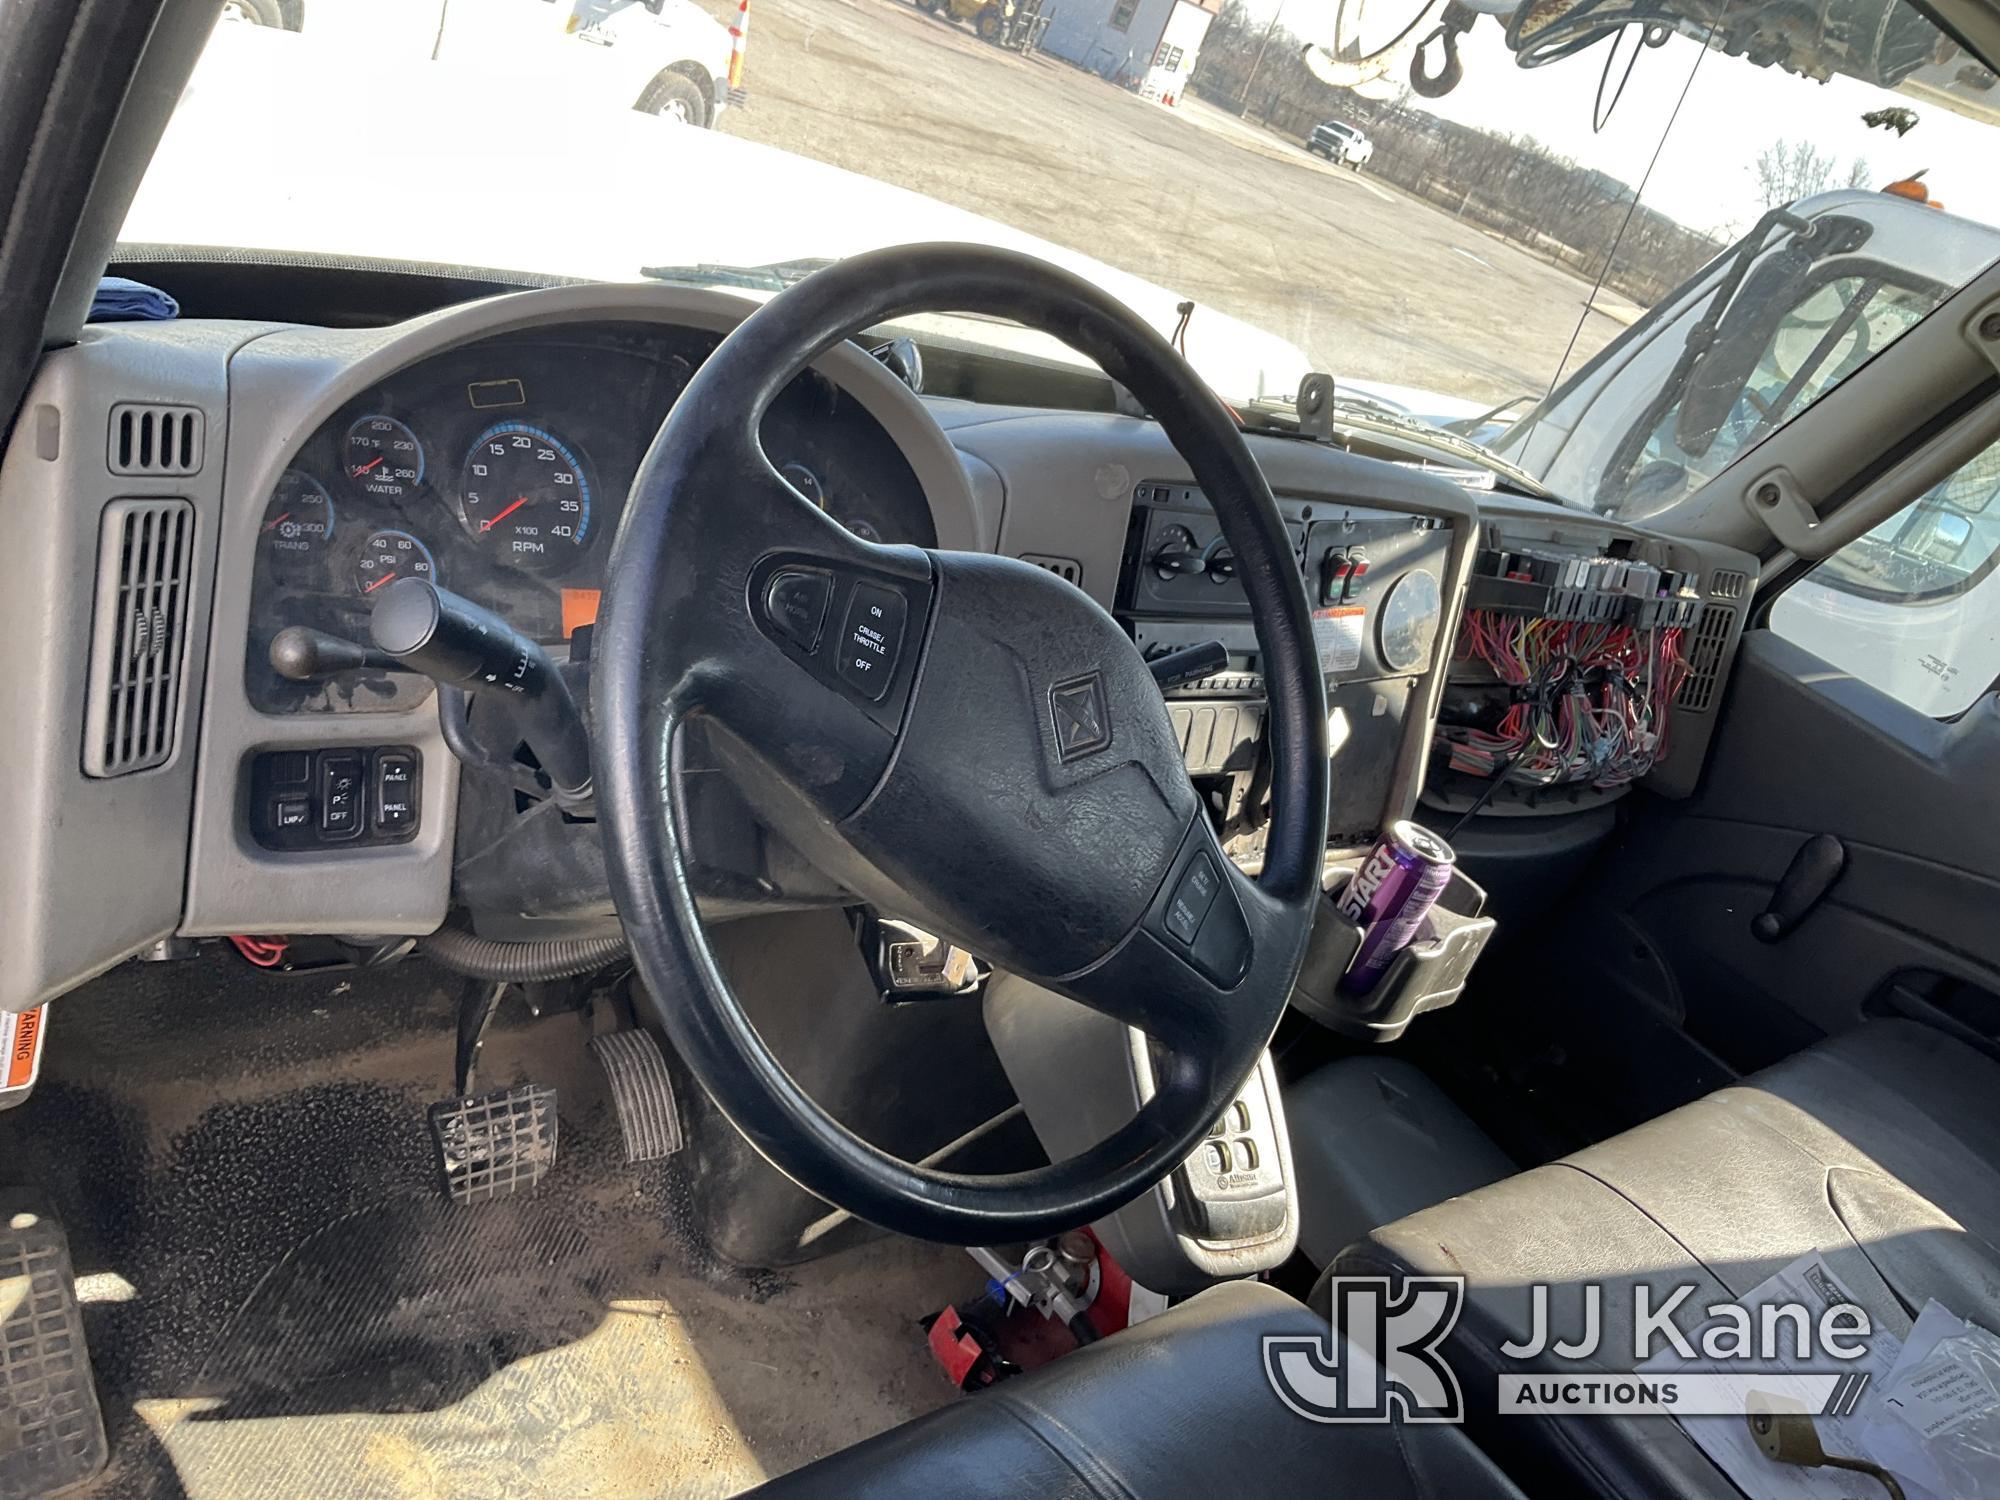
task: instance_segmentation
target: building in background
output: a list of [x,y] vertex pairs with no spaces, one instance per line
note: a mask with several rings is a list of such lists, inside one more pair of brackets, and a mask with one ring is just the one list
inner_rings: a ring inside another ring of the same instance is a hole
[[1052,17],[1042,43],[1043,49],[1111,80],[1169,101],[1177,101],[1221,0],[1056,0],[1044,11]]

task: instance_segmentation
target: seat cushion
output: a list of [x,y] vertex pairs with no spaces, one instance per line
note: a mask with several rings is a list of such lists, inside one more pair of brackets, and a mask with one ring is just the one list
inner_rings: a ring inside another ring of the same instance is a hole
[[1280,1403],[1264,1375],[1262,1341],[1265,1334],[1326,1334],[1327,1324],[1294,1300],[1260,1283],[1234,1282],[1212,1288],[1155,1319],[775,1480],[754,1493],[766,1497],[849,1496],[1012,1500],[1023,1495],[1055,1500],[1241,1495],[1388,1500],[1520,1500],[1519,1493],[1455,1427],[1328,1425],[1300,1417]]
[[2000,1062],[1910,1022],[1884,1020],[1814,1047],[1759,1075],[1558,1162],[1387,1225],[1338,1257],[1337,1274],[1462,1274],[1469,1280],[1466,1311],[1450,1343],[1477,1436],[1516,1472],[1614,1495],[1661,1493],[1732,1496],[1735,1491],[1668,1419],[1491,1419],[1497,1370],[1557,1369],[1555,1360],[1515,1363],[1498,1354],[1499,1343],[1526,1335],[1531,1283],[1551,1284],[1551,1326],[1578,1328],[1585,1283],[1602,1284],[1606,1332],[1593,1368],[1630,1368],[1632,1287],[1651,1283],[1656,1306],[1667,1289],[1692,1282],[1699,1290],[1682,1305],[1685,1330],[1712,1301],[1743,1294],[1803,1254],[1820,1251],[1878,1325],[1902,1336],[1929,1297],[1992,1326],[2000,1316]]

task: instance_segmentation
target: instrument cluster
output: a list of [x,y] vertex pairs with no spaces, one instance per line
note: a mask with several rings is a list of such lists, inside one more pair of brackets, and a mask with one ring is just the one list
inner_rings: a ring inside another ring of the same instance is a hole
[[[398,706],[413,688],[392,674],[353,672],[305,685],[280,678],[267,661],[270,639],[287,626],[302,625],[365,642],[372,597],[397,577],[422,576],[495,610],[543,644],[562,644],[595,618],[608,553],[634,476],[660,424],[719,337],[706,331],[665,325],[594,324],[495,338],[423,360],[352,401],[306,441],[269,495],[259,530],[245,680],[253,703],[268,713]],[[920,483],[891,437],[854,399],[811,372],[784,391],[766,415],[762,435],[767,456],[796,489],[869,540],[935,545],[935,529]]]

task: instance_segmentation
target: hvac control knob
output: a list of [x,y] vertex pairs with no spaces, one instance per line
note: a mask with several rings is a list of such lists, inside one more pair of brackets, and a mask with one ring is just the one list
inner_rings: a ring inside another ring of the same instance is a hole
[[1191,532],[1180,526],[1172,526],[1162,533],[1159,546],[1150,559],[1150,563],[1161,580],[1171,580],[1177,576],[1199,574],[1205,571],[1207,563]]

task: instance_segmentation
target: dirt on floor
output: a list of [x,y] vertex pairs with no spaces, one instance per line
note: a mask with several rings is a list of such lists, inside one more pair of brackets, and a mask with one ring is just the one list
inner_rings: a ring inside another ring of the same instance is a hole
[[[756,0],[747,64],[748,105],[724,115],[721,129],[905,187],[1040,236],[1177,291],[1299,345],[1317,367],[1352,377],[1395,382],[1493,402],[1548,388],[1575,336],[1571,369],[1622,329],[1617,319],[1587,308],[1591,287],[1520,249],[1370,176],[1308,156],[1294,144],[1189,98],[1173,109],[1150,103],[1049,55],[1024,56],[980,42],[970,30],[901,0]],[[734,17],[730,0],[702,0],[720,18]]]
[[680,1159],[628,1166],[602,1077],[584,1045],[606,1015],[532,1014],[517,996],[505,1003],[479,1059],[478,1090],[533,1079],[558,1091],[559,1151],[549,1177],[529,1195],[462,1208],[440,1194],[425,1107],[451,1094],[453,1018],[467,982],[410,961],[391,970],[271,977],[214,948],[183,964],[125,966],[52,1006],[43,1079],[28,1104],[0,1115],[0,1187],[26,1189],[67,1227],[113,1460],[108,1472],[75,1494],[100,1497],[376,1496],[476,1500],[499,1494],[729,1495],[954,1399],[925,1345],[920,1319],[979,1290],[984,1278],[961,1250],[886,1238],[778,1273],[729,1266],[712,1254]]

